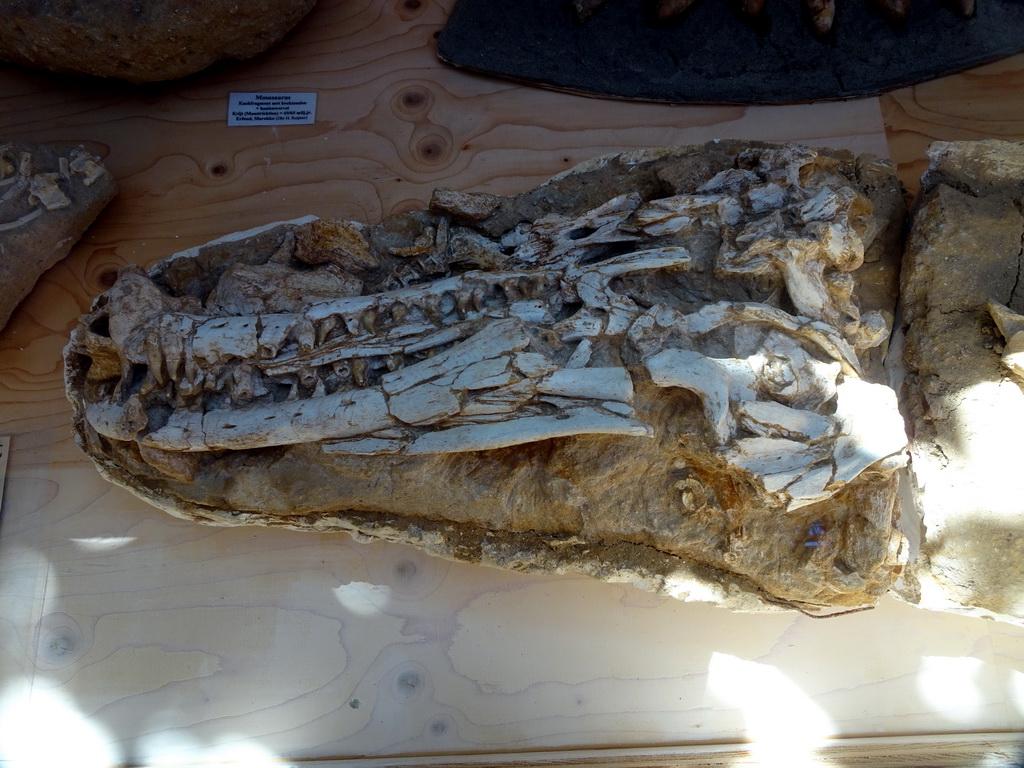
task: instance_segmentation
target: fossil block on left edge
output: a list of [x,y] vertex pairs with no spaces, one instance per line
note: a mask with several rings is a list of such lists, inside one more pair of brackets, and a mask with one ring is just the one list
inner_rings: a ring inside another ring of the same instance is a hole
[[116,194],[117,188],[114,178],[100,163],[99,159],[82,147],[8,142],[0,144],[0,285],[4,286],[0,300],[0,329],[5,325],[16,307],[28,294],[44,272],[66,256],[85,231]]
[[212,524],[261,524],[406,541],[437,555],[513,569],[575,572],[743,610],[788,608],[823,614],[872,603],[899,575],[904,557],[895,487],[906,441],[893,390],[877,382],[877,359],[891,323],[903,206],[899,185],[886,165],[872,158],[791,145],[717,143],[599,157],[514,198],[438,189],[428,210],[397,214],[377,224],[305,219],[236,235],[161,261],[150,273],[128,267],[78,324],[66,353],[67,384],[78,440],[106,476],[173,514]]

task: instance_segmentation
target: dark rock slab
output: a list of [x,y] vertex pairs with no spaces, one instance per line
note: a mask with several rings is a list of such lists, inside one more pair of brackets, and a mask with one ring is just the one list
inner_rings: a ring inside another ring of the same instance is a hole
[[669,23],[656,23],[651,17],[650,5],[642,0],[613,0],[594,12],[584,25],[577,21],[569,3],[556,0],[459,0],[439,41],[439,57],[453,65],[553,88],[628,99],[686,103],[787,103],[869,96],[978,65],[1024,50],[1024,5],[1018,0],[984,0],[973,17],[965,20],[944,0],[914,0],[907,19],[897,24],[887,20],[867,0],[838,0],[833,31],[819,39],[809,27],[799,0],[768,0],[764,22],[753,24],[739,17],[728,0],[699,0],[684,16]]

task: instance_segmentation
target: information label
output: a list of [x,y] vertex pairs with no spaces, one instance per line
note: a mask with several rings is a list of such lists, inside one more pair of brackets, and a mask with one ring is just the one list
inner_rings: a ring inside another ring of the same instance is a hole
[[313,124],[315,119],[317,93],[238,93],[232,92],[229,99],[228,126],[267,125],[290,125]]

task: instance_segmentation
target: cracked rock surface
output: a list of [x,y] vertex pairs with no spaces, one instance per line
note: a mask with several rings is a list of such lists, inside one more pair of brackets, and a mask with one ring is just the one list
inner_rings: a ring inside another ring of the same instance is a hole
[[718,142],[599,157],[515,197],[438,189],[428,210],[397,214],[377,224],[306,219],[238,234],[163,260],[148,273],[129,267],[81,320],[66,352],[67,386],[79,442],[107,477],[173,514],[212,524],[262,524],[408,542],[437,555],[512,569],[581,573],[742,610],[795,609],[820,614],[868,605],[893,584],[907,556],[898,526],[897,471],[904,464],[906,439],[893,390],[878,381],[893,310],[904,202],[891,168],[873,158],[796,146]]
[[273,46],[311,10],[316,0],[250,0],[244,3],[227,0],[182,3],[177,0],[64,0],[55,3],[36,0],[0,0],[0,15],[5,21],[0,33],[0,59],[60,73],[114,78],[141,83],[181,78],[201,70],[224,58],[247,59]]
[[906,251],[901,296],[905,344],[905,371],[900,393],[912,438],[911,486],[916,521],[906,520],[908,535],[915,542],[916,558],[898,591],[903,597],[924,607],[1020,621],[1024,616],[1024,482],[1017,448],[1024,425],[1024,395],[1019,353],[1024,346],[1024,283],[1021,273],[1024,262],[1024,143],[990,141],[933,143]]

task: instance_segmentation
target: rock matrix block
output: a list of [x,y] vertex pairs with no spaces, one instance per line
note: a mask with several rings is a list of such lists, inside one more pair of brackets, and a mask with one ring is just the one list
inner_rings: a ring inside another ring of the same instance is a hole
[[905,340],[905,372],[900,394],[912,436],[912,493],[917,521],[906,528],[919,554],[899,589],[904,598],[930,608],[1015,620],[1024,620],[1024,475],[1017,446],[1024,431],[1024,398],[1020,351],[1024,348],[1024,282],[1021,278],[1024,243],[1024,143],[994,141],[933,143],[906,251],[901,300]]
[[224,58],[247,59],[272,47],[313,8],[316,0],[205,0],[201,2],[182,2],[178,0],[61,0],[55,3],[38,0],[0,0],[0,16],[5,20],[0,36],[0,59],[60,73],[88,75],[120,79],[141,83],[181,78],[201,70]]
[[15,308],[28,294],[44,272],[66,256],[88,227],[116,194],[116,182],[97,157],[82,147],[0,142],[0,286],[0,328],[5,326]]
[[[441,556],[513,569],[575,572],[744,610],[785,608],[824,613],[870,604],[893,583],[905,559],[904,539],[898,530],[897,471],[905,462],[905,434],[892,389],[871,379],[896,298],[862,278],[865,258],[877,276],[896,253],[903,212],[901,191],[887,166],[871,158],[790,145],[719,143],[599,157],[514,198],[438,189],[427,210],[395,215],[375,225],[308,219],[241,234],[165,259],[149,273],[128,267],[77,326],[66,354],[67,384],[78,440],[106,476],[173,514],[213,524],[263,524],[409,542]],[[871,297],[872,307],[858,305],[857,292]]]

